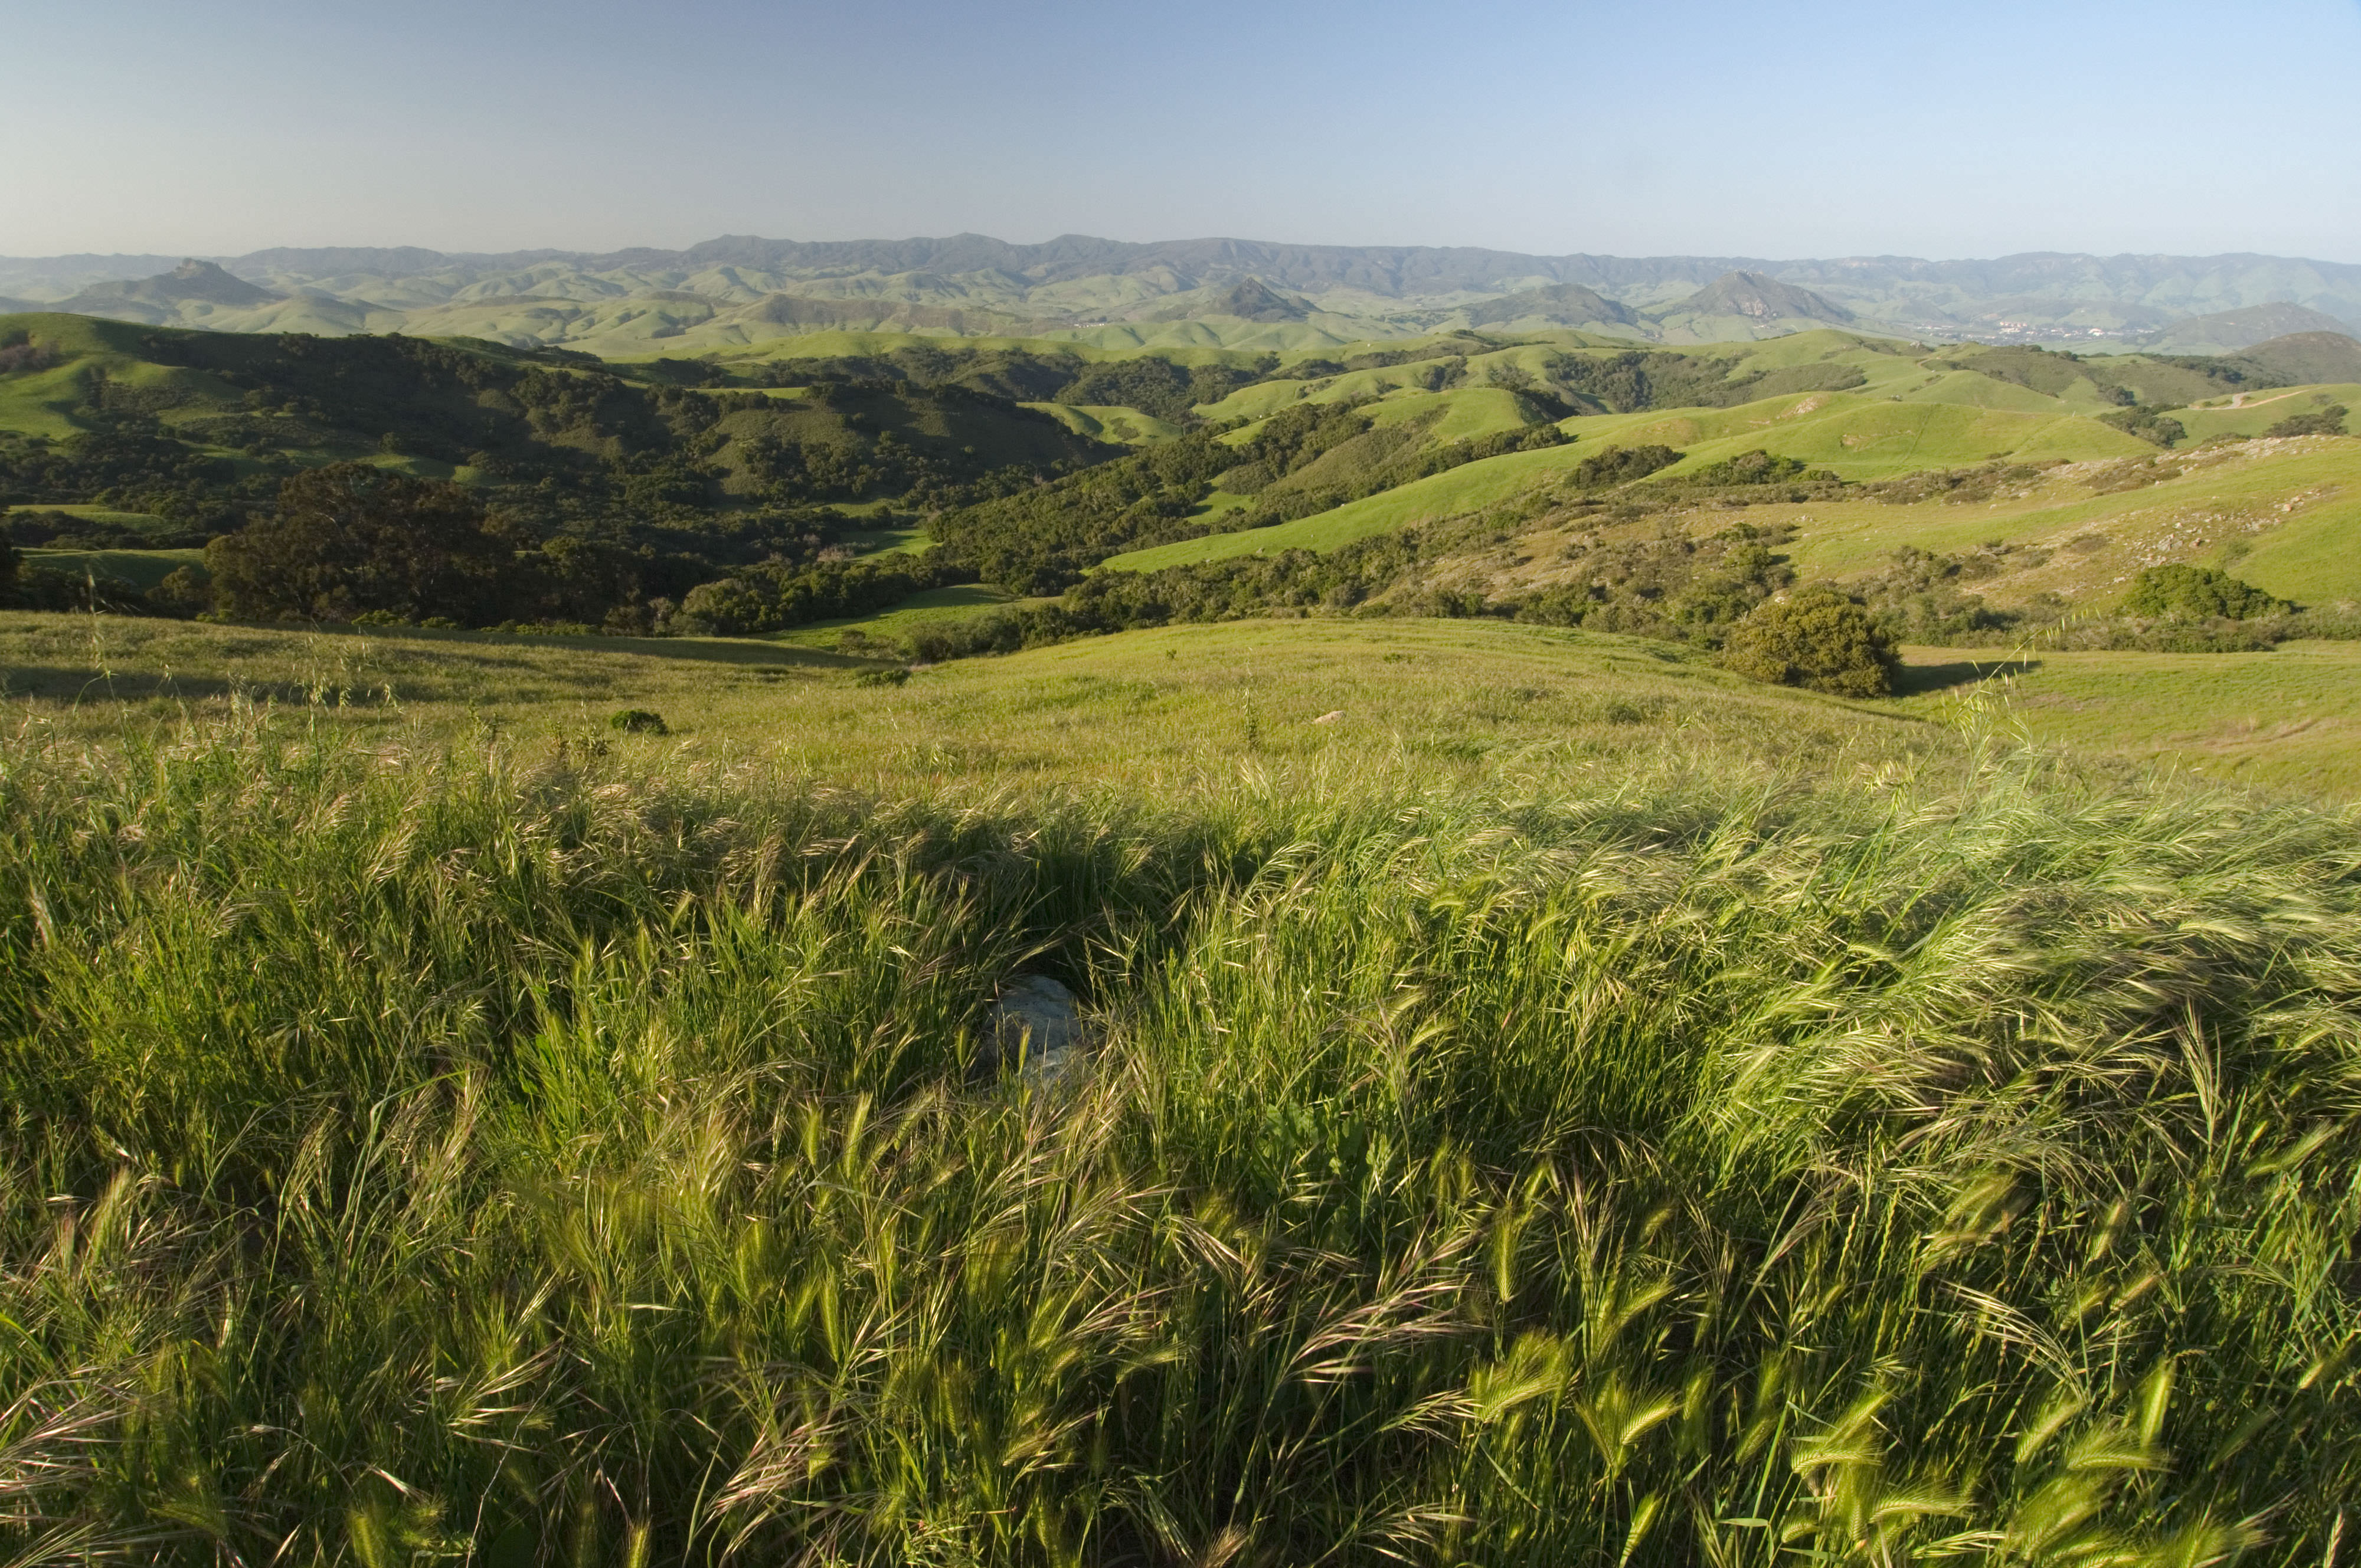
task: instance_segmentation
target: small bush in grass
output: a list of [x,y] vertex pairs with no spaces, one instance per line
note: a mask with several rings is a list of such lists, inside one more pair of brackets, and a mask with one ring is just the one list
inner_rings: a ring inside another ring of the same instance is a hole
[[651,710],[633,708],[618,711],[609,718],[610,729],[628,733],[668,734],[668,727],[661,715]]
[[899,686],[906,683],[910,674],[908,669],[897,666],[890,668],[862,670],[854,676],[854,685],[868,687]]
[[2123,604],[2123,613],[2135,616],[2180,620],[2220,619],[2243,620],[2293,611],[2294,606],[2213,567],[2171,564],[2147,568],[2139,573]]
[[1863,606],[1830,584],[1805,588],[1787,598],[1761,604],[1734,628],[1719,660],[1727,669],[1769,684],[1799,686],[1837,696],[1864,697],[1889,695],[1898,660],[1886,636],[1873,622]]

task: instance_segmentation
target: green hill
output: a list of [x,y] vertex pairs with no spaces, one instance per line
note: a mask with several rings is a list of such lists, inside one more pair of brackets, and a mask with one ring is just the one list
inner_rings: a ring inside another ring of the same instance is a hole
[[[339,461],[462,486],[474,492],[520,556],[512,615],[573,620],[640,616],[737,565],[814,559],[881,525],[880,507],[922,510],[1037,482],[1122,452],[1018,400],[1033,361],[961,359],[944,374],[882,378],[836,365],[808,367],[796,388],[707,387],[710,367],[660,361],[620,372],[588,356],[397,337],[327,338],[195,332],[58,313],[0,317],[0,502],[38,509],[115,510],[154,519],[154,542],[199,543],[268,513],[290,477]],[[1087,368],[1076,360],[1045,372],[1053,390]]]

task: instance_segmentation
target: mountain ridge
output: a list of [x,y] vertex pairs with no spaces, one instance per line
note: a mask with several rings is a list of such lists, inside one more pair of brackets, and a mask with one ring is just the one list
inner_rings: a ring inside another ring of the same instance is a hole
[[[796,241],[729,234],[680,249],[447,253],[419,247],[277,247],[201,261],[258,292],[237,300],[176,295],[162,266],[150,277],[123,277],[158,258],[0,258],[0,293],[32,305],[223,330],[394,331],[639,352],[638,344],[687,337],[681,346],[742,345],[751,330],[866,320],[911,331],[1071,335],[1130,323],[1213,318],[1213,338],[1232,347],[1288,332],[1336,341],[1414,334],[1447,319],[1602,328],[1675,342],[1777,334],[1817,322],[1926,341],[2137,341],[2189,320],[2284,305],[2316,330],[2361,324],[2361,266],[2243,252],[2210,257],[2047,252],[1949,261],[1890,256],[1787,260],[1739,257],[1543,256],[1475,247],[1338,247],[1226,238],[1134,242],[1069,234],[1033,245],[963,234],[895,240]],[[1224,313],[1213,302],[1249,284],[1270,296]],[[706,302],[697,323],[654,307],[691,298]],[[781,298],[833,304],[792,307],[765,303]]]

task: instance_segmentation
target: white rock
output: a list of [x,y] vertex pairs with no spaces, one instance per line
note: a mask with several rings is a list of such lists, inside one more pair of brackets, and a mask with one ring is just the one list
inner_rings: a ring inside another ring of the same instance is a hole
[[1023,1077],[1035,1081],[1060,1081],[1079,1071],[1087,1059],[1088,1040],[1076,996],[1061,983],[1049,976],[1030,975],[1016,977],[1000,993],[992,1014],[993,1045],[999,1061],[1016,1064]]

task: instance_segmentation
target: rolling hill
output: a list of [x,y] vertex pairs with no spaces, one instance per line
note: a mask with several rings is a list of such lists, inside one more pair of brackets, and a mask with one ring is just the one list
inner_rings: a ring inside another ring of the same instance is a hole
[[[1798,570],[1873,578],[1895,549],[2018,549],[1988,587],[1993,604],[2098,603],[2145,565],[2246,560],[2266,590],[2313,606],[2355,598],[2341,496],[2356,451],[2340,411],[2361,401],[2361,344],[2337,334],[2295,333],[2222,356],[2065,353],[2027,345],[1927,346],[1817,322],[1833,302],[1765,276],[1736,274],[1684,295],[1660,320],[1745,320],[1768,336],[1685,346],[1575,330],[1449,330],[1338,343],[1312,299],[1247,277],[1100,328],[1123,347],[1061,337],[942,337],[875,327],[877,302],[838,302],[871,329],[794,332],[714,352],[613,357],[480,341],[210,333],[51,313],[0,317],[0,498],[18,509],[19,544],[99,567],[142,593],[187,561],[170,556],[269,512],[282,482],[332,462],[460,484],[480,498],[531,561],[510,619],[756,632],[877,614],[906,597],[976,591],[978,607],[1081,590],[1093,574],[1163,573],[1416,539],[1414,559],[1356,594],[1383,604],[1437,590],[1490,602],[1563,588],[1547,565],[1598,531],[1598,509],[1631,508],[1635,532],[1706,529],[1733,509],[1765,521]],[[1612,304],[1571,285],[1543,285],[1505,308],[1591,313]],[[172,282],[185,304],[243,297],[236,279],[192,266]],[[2162,499],[2207,527],[2136,523]],[[2012,503],[1959,509],[2004,470]],[[707,307],[686,296],[656,302],[686,316]],[[473,309],[548,307],[523,294]],[[1503,565],[1502,548],[1544,563]]]
[[77,313],[146,320],[155,325],[174,320],[185,307],[211,307],[233,310],[249,310],[282,302],[284,296],[243,280],[211,262],[187,259],[169,272],[141,280],[95,284],[58,303],[57,310]]
[[[896,523],[896,508],[931,509],[1037,483],[1120,456],[1126,450],[1026,402],[1069,388],[1089,368],[1080,358],[803,366],[795,374],[728,388],[681,383],[676,361],[619,371],[588,356],[397,337],[213,334],[52,313],[0,317],[0,497],[18,544],[69,551],[198,546],[270,515],[287,482],[335,464],[423,481],[455,481],[489,512],[506,549],[521,547],[511,616],[589,621],[682,595],[732,567],[765,563],[815,565]],[[690,382],[711,379],[708,367],[692,366]],[[112,573],[144,589],[139,572]]]
[[1724,274],[1705,288],[1649,315],[1664,338],[1678,342],[1719,342],[1763,335],[1768,332],[1795,329],[1784,323],[1801,323],[1804,329],[1824,325],[1849,325],[1859,320],[1855,313],[1810,291],[1783,282],[1763,273],[1741,270]]

